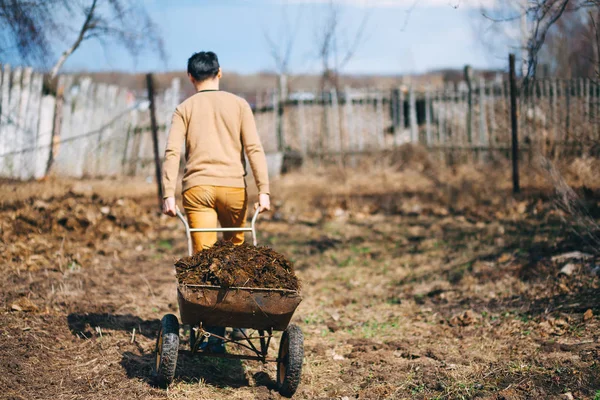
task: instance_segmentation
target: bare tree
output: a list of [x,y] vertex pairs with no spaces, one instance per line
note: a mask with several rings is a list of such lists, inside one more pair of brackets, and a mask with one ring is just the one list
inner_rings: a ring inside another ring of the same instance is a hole
[[569,13],[565,13],[548,34],[544,48],[540,51],[539,60],[540,65],[544,65],[548,71],[563,77],[581,77],[598,78],[600,70],[600,60],[599,56],[600,40],[600,33],[598,29],[598,25],[600,14],[600,7],[582,9]]
[[339,90],[339,74],[354,56],[363,40],[370,15],[368,9],[365,13],[359,25],[353,33],[344,30],[340,6],[332,0],[328,4],[328,8],[321,25],[317,30],[315,43],[317,44],[318,55],[321,65],[322,76],[321,81],[321,90],[330,87]]
[[299,29],[302,15],[302,9],[296,14],[294,22],[291,20],[287,6],[284,5],[281,14],[281,23],[277,33],[270,32],[265,29],[263,33],[269,50],[269,53],[274,63],[278,77],[278,88],[280,100],[284,101],[287,97],[289,72],[290,63]]
[[[528,79],[535,78],[542,51],[547,40],[552,34],[551,29],[559,25],[559,21],[563,21],[568,18],[583,10],[599,9],[600,1],[596,0],[508,0],[502,2],[492,9],[482,9],[482,14],[497,26],[513,26],[513,32],[516,22],[520,24],[520,35],[521,42],[518,46],[524,53],[524,76]],[[568,24],[563,24],[564,28]]]
[[[0,22],[6,27],[0,36],[0,48],[6,52],[15,54],[23,60],[49,66],[48,60],[53,60],[50,70],[51,78],[56,76],[70,55],[78,49],[83,42],[93,39],[98,40],[106,50],[113,45],[123,46],[134,58],[144,51],[156,51],[164,61],[165,55],[163,43],[156,26],[140,1],[133,0],[0,0]],[[56,49],[61,46],[67,47],[58,57]],[[84,19],[79,27],[74,28],[73,21]]]
[[294,22],[291,21],[287,6],[283,5],[281,23],[279,30],[275,36],[265,28],[264,33],[265,40],[268,46],[271,57],[275,65],[278,78],[277,86],[278,88],[277,117],[277,125],[278,147],[280,151],[284,150],[285,145],[284,140],[284,123],[283,123],[285,107],[285,102],[288,97],[289,84],[288,80],[290,63],[296,39],[300,25],[300,19],[302,15],[302,9],[297,14]]

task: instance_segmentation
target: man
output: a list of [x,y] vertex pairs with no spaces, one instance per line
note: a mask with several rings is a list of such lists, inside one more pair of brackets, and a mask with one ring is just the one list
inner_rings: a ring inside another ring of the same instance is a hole
[[[168,138],[163,169],[164,204],[163,211],[166,215],[176,216],[175,192],[177,184],[181,150],[184,143],[186,164],[183,179],[183,204],[191,228],[216,228],[218,220],[223,227],[241,227],[245,224],[247,204],[244,151],[251,166],[259,192],[258,206],[260,211],[270,210],[269,183],[265,154],[259,138],[251,108],[245,100],[230,93],[218,90],[222,73],[216,54],[212,52],[198,52],[189,57],[187,70],[189,78],[197,92],[178,106],[174,114]],[[216,243],[218,233],[204,233],[194,232],[192,238],[195,253]],[[244,243],[244,232],[226,232],[223,237],[237,245]],[[209,350],[217,352],[225,351],[222,343],[212,339],[209,344]],[[211,328],[211,332],[223,336],[225,328]],[[242,334],[237,330],[234,335]]]

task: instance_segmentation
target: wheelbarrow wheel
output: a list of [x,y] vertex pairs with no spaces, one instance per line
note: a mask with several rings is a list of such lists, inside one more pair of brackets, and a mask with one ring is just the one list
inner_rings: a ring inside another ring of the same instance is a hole
[[296,391],[300,381],[303,359],[303,335],[301,329],[295,325],[290,325],[283,333],[280,343],[278,360],[277,365],[277,385],[280,395],[287,397],[292,397]]
[[172,314],[166,314],[161,321],[161,327],[157,339],[155,354],[156,358],[154,376],[156,384],[162,387],[168,386],[173,380],[175,373],[178,355],[179,339],[179,323],[176,316]]

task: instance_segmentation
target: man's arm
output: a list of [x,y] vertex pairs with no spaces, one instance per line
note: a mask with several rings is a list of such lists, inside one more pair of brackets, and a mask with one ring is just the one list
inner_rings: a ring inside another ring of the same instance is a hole
[[176,216],[175,194],[179,169],[181,150],[185,137],[187,129],[186,123],[183,115],[178,107],[173,115],[172,122],[168,137],[165,153],[165,157],[163,167],[162,181],[164,192],[163,212],[168,215],[172,216]]
[[256,182],[259,192],[259,204],[262,211],[270,209],[269,194],[270,194],[268,170],[265,153],[258,134],[253,114],[251,109],[248,103],[244,101],[242,107],[242,117],[241,132],[242,142]]

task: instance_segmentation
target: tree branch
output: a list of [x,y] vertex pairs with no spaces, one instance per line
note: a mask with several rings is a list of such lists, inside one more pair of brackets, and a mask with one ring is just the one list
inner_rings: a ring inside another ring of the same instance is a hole
[[71,47],[64,51],[55,64],[52,68],[50,75],[50,79],[54,79],[57,75],[59,70],[60,70],[67,59],[80,45],[85,39],[86,32],[90,29],[91,23],[94,17],[95,10],[96,8],[97,0],[92,0],[92,4],[87,13],[85,20],[75,41]]

